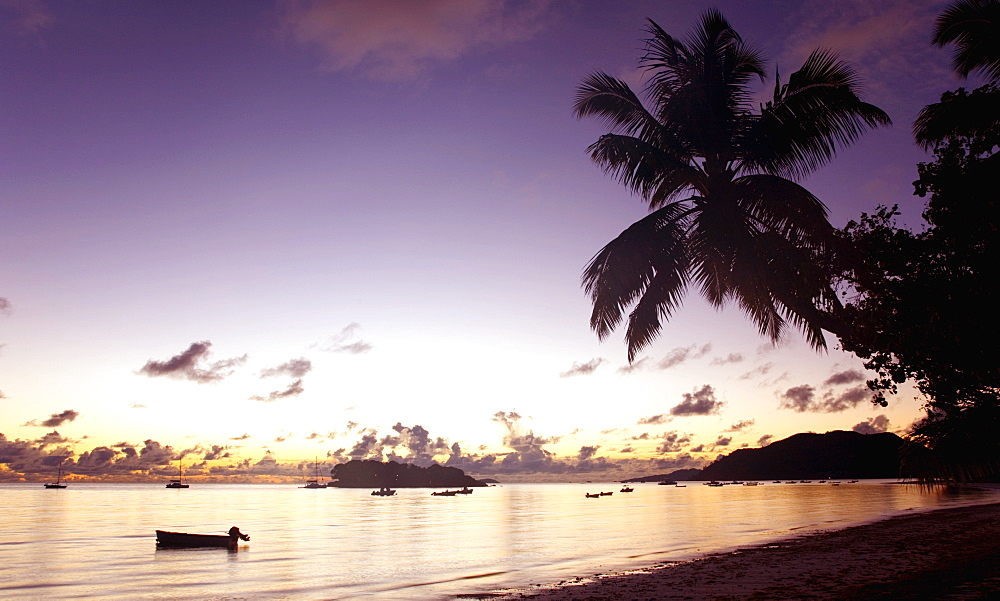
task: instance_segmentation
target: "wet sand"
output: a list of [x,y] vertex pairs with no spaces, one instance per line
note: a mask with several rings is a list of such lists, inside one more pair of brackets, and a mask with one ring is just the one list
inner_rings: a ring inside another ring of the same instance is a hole
[[656,565],[640,573],[606,575],[562,582],[553,587],[534,587],[465,598],[544,601],[669,600],[757,601],[803,599],[826,600],[918,600],[941,599],[974,600],[1000,599],[1000,503],[905,515],[870,524],[794,538],[681,563]]

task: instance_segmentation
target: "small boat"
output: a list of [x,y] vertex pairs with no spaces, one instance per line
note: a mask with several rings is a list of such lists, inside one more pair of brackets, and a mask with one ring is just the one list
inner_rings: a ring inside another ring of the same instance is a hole
[[463,487],[463,488],[457,491],[456,490],[457,494],[464,494],[468,495],[473,493],[473,489],[472,489],[468,487]]
[[444,491],[436,491],[431,493],[432,496],[455,496],[460,492],[457,490],[446,490]]
[[585,497],[588,498],[598,498],[602,496],[602,494],[600,493],[585,493]]
[[668,480],[663,480],[657,483],[660,485],[675,485],[678,483],[674,480],[672,480],[666,479]]
[[678,484],[673,485],[676,487],[686,487],[686,485]]
[[387,487],[383,487],[376,491],[372,491],[371,496],[392,496],[396,494],[396,490]]
[[714,487],[720,487],[724,486],[724,483],[716,481],[712,481],[707,483],[707,486]]
[[53,483],[45,483],[43,488],[50,489],[63,489],[67,487],[67,485],[61,483],[62,469],[62,462],[60,462],[58,467],[57,480]]
[[756,481],[747,481],[742,484],[745,486],[758,486],[760,483]]
[[833,481],[829,483],[833,486],[837,486],[841,485],[841,482],[837,481]]
[[609,496],[613,495],[613,491],[611,492],[600,492],[600,495],[603,496]]
[[630,493],[634,491],[634,489],[633,488],[628,486],[629,485],[624,485],[620,491],[620,492],[625,493]]
[[179,474],[177,479],[173,479],[164,487],[171,489],[184,489],[189,488],[188,484],[183,483],[182,474],[182,465],[180,461],[178,463],[178,470]]
[[187,548],[204,547],[214,547],[236,549],[240,540],[249,541],[250,537],[240,532],[239,528],[233,526],[226,535],[203,534],[195,534],[156,530],[157,547]]
[[323,489],[327,488],[327,484],[319,482],[318,467],[318,460],[314,462],[314,475],[313,479],[307,480],[305,485],[298,488],[311,489]]

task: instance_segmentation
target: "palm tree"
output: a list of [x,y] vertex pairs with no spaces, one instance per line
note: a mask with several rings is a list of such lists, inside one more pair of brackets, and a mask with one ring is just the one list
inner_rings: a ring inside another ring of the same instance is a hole
[[597,71],[580,84],[574,107],[576,117],[595,116],[613,129],[588,148],[593,161],[646,201],[652,211],[600,250],[583,271],[583,284],[592,300],[591,328],[603,339],[620,324],[628,308],[626,344],[630,361],[659,334],[662,320],[670,319],[691,283],[716,308],[734,300],[765,336],[777,341],[789,322],[800,329],[815,349],[826,348],[822,331],[837,329],[831,314],[840,307],[828,274],[816,259],[834,243],[834,232],[821,201],[794,181],[829,161],[839,147],[852,143],[868,129],[891,123],[885,112],[859,99],[857,73],[832,52],[816,50],[785,84],[776,81],[772,99],[753,112],[750,85],[754,79],[765,80],[764,62],[760,52],[742,40],[718,10],[707,10],[686,44],[671,36],[651,19],[647,30],[651,35],[639,64],[648,74],[646,107],[624,81]]
[[[953,68],[957,74],[964,78],[974,71],[981,71],[990,82],[970,93],[962,89],[944,94],[940,102],[926,106],[915,121],[913,128],[915,139],[926,150],[958,138],[974,138],[979,132],[1000,131],[1000,71],[1000,0],[959,0],[947,8],[937,19],[933,43],[938,46],[954,45]],[[991,145],[982,152],[993,152]]]
[[994,82],[1000,81],[1000,0],[959,0],[946,9],[937,19],[933,43],[940,47],[954,43],[953,68],[961,77],[966,77],[973,71],[981,71]]

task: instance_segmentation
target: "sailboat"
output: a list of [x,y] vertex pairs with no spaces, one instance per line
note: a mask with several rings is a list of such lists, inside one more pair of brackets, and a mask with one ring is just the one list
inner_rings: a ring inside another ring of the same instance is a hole
[[314,474],[313,479],[307,480],[305,485],[298,488],[315,489],[326,489],[328,485],[319,483],[318,468],[318,457],[314,461]]
[[178,470],[179,472],[178,479],[172,479],[164,488],[177,489],[184,489],[189,488],[188,484],[183,483],[182,476],[182,465],[179,459],[178,466]]
[[64,484],[61,484],[62,468],[62,462],[61,460],[58,466],[57,478],[54,483],[45,483],[43,488],[50,489],[63,489],[68,486]]

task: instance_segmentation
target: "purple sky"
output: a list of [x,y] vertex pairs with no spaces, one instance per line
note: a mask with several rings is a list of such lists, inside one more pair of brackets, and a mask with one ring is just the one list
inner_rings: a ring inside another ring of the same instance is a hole
[[352,449],[365,434],[393,435],[392,425],[418,426],[473,455],[511,452],[526,440],[562,458],[708,459],[763,438],[873,424],[892,430],[907,427],[921,406],[909,390],[878,412],[857,393],[865,378],[859,360],[837,351],[816,355],[794,334],[773,350],[735,308],[717,313],[694,296],[630,371],[620,334],[601,344],[588,329],[589,303],[579,285],[580,271],[594,253],[644,212],[643,205],[591,163],[584,149],[604,131],[598,122],[574,120],[570,111],[575,88],[587,73],[600,69],[642,86],[637,67],[646,16],[683,37],[707,6],[718,6],[744,37],[760,45],[786,78],[815,46],[831,47],[859,66],[870,100],[888,112],[896,125],[869,134],[804,183],[827,203],[837,227],[879,203],[903,204],[908,222],[918,226],[922,201],[911,196],[917,163],[927,157],[912,144],[909,125],[920,108],[962,84],[948,71],[948,52],[929,46],[933,19],[947,3],[915,0],[708,2],[488,0],[277,2],[265,1],[63,2],[0,0],[0,312],[0,430],[8,440],[39,441],[54,428],[77,449],[152,439],[177,449],[228,446],[232,455],[256,460],[269,450],[282,461]]

